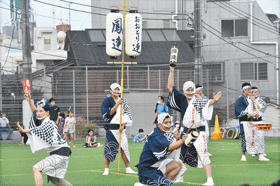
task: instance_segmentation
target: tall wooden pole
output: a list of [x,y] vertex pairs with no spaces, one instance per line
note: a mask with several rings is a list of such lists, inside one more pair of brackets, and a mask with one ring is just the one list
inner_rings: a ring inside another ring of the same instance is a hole
[[[121,81],[121,98],[123,98],[123,84],[124,68],[124,48],[125,32],[125,21],[126,5],[126,0],[124,0],[124,4],[123,8],[124,12],[123,17],[123,31],[122,48],[122,64]],[[120,171],[120,167],[121,151],[121,136],[122,132],[119,132],[119,150],[118,167],[118,171]],[[123,104],[121,104],[120,107],[120,129],[122,126],[122,114]]]
[[200,6],[201,0],[194,0],[194,29],[195,43],[194,48],[195,46],[195,72],[194,70],[195,79],[194,77],[195,82],[193,83],[198,84],[200,84],[202,87],[202,69],[201,50],[201,15]]

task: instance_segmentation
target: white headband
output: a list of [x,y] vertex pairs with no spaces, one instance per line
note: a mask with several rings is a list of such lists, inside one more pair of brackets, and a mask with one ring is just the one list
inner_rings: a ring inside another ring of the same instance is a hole
[[250,87],[252,86],[247,85],[245,86],[241,89],[245,90]]
[[251,93],[252,93],[256,90],[259,92],[259,90],[258,89],[251,89]]
[[204,87],[200,87],[196,88],[196,90],[204,89],[202,88]]

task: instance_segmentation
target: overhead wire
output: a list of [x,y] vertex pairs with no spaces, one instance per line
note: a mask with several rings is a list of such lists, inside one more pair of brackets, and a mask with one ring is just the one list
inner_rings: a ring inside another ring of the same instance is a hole
[[273,29],[275,29],[275,27],[271,24],[264,21],[255,16],[253,16],[248,13],[244,11],[239,8],[238,8],[230,3],[229,3],[225,1],[223,2],[225,3],[221,2],[222,4],[226,4],[240,12],[242,12],[244,14],[249,16],[249,19],[251,17],[264,24],[265,24]]
[[[240,42],[234,42],[233,43],[232,38],[228,37],[226,38],[230,39],[231,42],[229,42],[233,44],[234,43],[244,44],[243,45],[248,47],[258,52],[262,53],[266,55],[268,55],[272,57],[280,59],[280,57],[275,55],[273,55],[267,52],[262,51],[246,44],[242,42],[238,41]],[[206,23],[203,21],[201,22],[206,25],[220,34],[222,34],[220,31],[214,28],[210,25]],[[221,37],[219,36],[219,38],[223,38]]]
[[250,55],[256,57],[254,58],[260,59],[267,62],[271,64],[273,64],[272,62],[257,56],[256,55],[249,52],[235,45],[234,43],[230,42],[216,34],[210,30],[208,29],[204,26],[202,26],[203,28],[217,37],[227,43],[231,45],[232,46],[233,46],[246,53]]
[[[8,52],[3,66],[1,66],[1,69],[5,69],[4,68],[7,62],[7,60],[9,56],[10,50],[12,48],[8,48]],[[10,43],[9,45],[11,46],[13,39],[15,27],[15,23],[13,23],[13,27],[12,32]]]
[[276,29],[275,27],[275,31],[273,31],[269,29],[266,29],[268,28],[262,26],[262,24],[259,24],[261,25],[255,23],[251,21],[249,17],[242,15],[245,17],[240,16],[237,12],[234,12],[229,9],[224,7],[225,6],[218,5],[220,4],[216,2],[212,2],[215,4],[223,9],[224,9],[236,16],[242,19],[246,18],[247,21],[260,28],[262,28],[262,29],[267,31],[273,34],[279,35],[279,34],[276,30]]

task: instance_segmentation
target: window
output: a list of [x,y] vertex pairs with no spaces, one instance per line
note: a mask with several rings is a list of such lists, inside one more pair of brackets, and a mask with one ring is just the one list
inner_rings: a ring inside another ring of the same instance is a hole
[[241,63],[240,66],[241,77],[239,78],[242,80],[266,80],[268,79],[267,72],[267,63]]
[[[210,63],[212,64],[207,64],[203,65],[203,79],[207,79],[209,78],[210,81],[219,82],[223,82],[224,76],[224,70],[223,64],[224,63],[214,64]],[[208,73],[207,72],[208,70]],[[208,77],[207,76],[208,74]]]
[[51,43],[51,39],[47,38],[44,38],[44,50],[51,50],[52,48]]
[[92,42],[105,42],[105,39],[101,30],[89,30],[88,33],[90,37]]
[[44,44],[51,44],[51,39],[44,39]]
[[222,20],[221,23],[222,37],[233,37],[244,36],[248,36],[248,26],[247,19],[237,19],[235,20]]

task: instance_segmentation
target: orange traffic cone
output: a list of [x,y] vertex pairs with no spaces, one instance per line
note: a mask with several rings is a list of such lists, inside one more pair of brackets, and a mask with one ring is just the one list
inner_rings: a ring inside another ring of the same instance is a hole
[[217,140],[222,139],[223,134],[220,130],[218,118],[218,115],[216,115],[215,120],[215,124],[214,131],[215,132],[211,133],[211,137],[213,140]]

